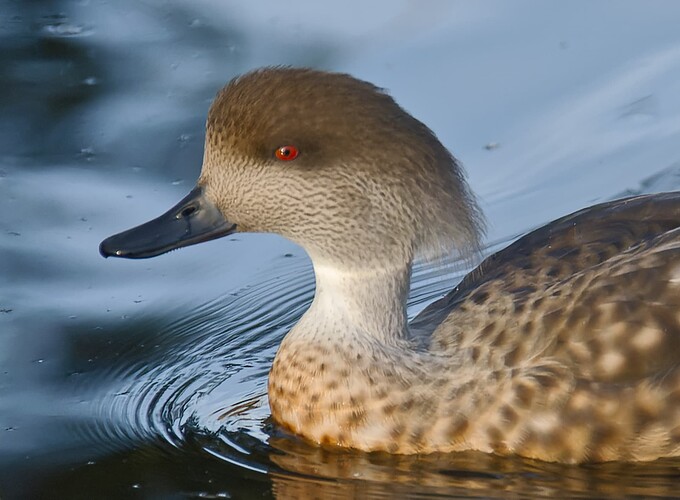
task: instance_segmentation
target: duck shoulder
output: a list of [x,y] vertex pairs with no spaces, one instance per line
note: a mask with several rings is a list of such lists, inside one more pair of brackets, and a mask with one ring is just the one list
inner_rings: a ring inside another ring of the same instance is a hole
[[[424,310],[413,322],[417,329],[428,323],[432,329],[431,348],[448,350],[475,345],[512,345],[517,348],[516,357],[532,357],[538,354],[557,353],[566,346],[571,346],[571,359],[590,378],[616,381],[643,376],[680,362],[680,317],[680,192],[634,197],[600,204],[561,218],[524,236],[505,249],[489,257],[450,293]],[[619,352],[628,362],[620,371],[615,370],[616,361],[613,352]],[[513,366],[513,356],[508,356],[503,363]]]

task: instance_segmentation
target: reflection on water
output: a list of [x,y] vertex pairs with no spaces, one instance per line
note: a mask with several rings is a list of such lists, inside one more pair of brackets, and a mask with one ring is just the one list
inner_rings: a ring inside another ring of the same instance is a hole
[[[214,92],[234,74],[264,64],[298,64],[351,72],[389,87],[399,102],[430,125],[464,161],[492,224],[488,252],[501,248],[519,234],[564,212],[623,194],[680,189],[680,38],[677,27],[678,4],[652,9],[642,3],[620,2],[616,12],[605,2],[558,6],[539,3],[380,2],[326,5],[301,0],[283,12],[274,0],[256,3],[211,0],[158,2],[61,0],[25,2],[0,0],[0,287],[0,498],[331,498],[459,496],[675,496],[680,482],[680,460],[662,460],[648,464],[608,464],[574,467],[472,453],[408,457],[355,453],[314,447],[280,432],[269,421],[265,379],[279,342],[311,302],[315,283],[309,263],[300,248],[272,236],[242,235],[142,262],[103,261],[96,252],[101,238],[162,212],[191,188],[200,166],[205,114]],[[420,264],[415,271],[409,305],[410,318],[453,286],[473,263],[451,262]]]

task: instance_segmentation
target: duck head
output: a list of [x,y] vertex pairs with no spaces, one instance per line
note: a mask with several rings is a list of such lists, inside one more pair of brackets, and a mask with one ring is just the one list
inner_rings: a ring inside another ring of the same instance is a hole
[[167,213],[145,224],[106,239],[100,244],[101,255],[134,258],[152,257],[177,248],[238,232],[275,232],[302,246],[315,262],[353,266],[374,266],[387,261],[410,262],[416,254],[439,254],[442,250],[476,248],[484,221],[464,179],[461,167],[427,127],[406,112],[378,87],[347,75],[306,69],[265,68],[237,77],[219,92],[209,112],[202,172],[195,189]]

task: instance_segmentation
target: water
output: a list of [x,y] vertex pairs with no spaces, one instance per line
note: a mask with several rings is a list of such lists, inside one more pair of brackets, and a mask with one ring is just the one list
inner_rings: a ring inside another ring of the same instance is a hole
[[[265,378],[279,342],[313,298],[313,274],[303,250],[272,235],[237,235],[145,261],[101,260],[96,249],[101,238],[159,214],[190,190],[200,169],[205,113],[216,90],[235,74],[266,64],[296,64],[349,72],[389,89],[403,106],[429,125],[463,162],[490,221],[488,253],[534,227],[583,206],[626,194],[680,189],[680,5],[674,2],[395,2],[347,3],[289,2],[284,10],[277,2],[83,0],[31,2],[0,1],[0,427],[0,498],[221,498],[474,497],[675,496],[680,486],[680,460],[573,467],[471,453],[417,457],[370,455],[312,447],[280,432],[269,421]],[[469,263],[418,266],[408,309],[411,316],[456,284]]]

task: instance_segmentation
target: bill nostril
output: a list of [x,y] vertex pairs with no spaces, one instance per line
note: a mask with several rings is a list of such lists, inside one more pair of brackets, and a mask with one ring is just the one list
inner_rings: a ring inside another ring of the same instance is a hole
[[183,208],[179,213],[177,217],[177,218],[181,218],[188,217],[194,213],[197,209],[198,208],[194,205],[190,205],[190,206]]

